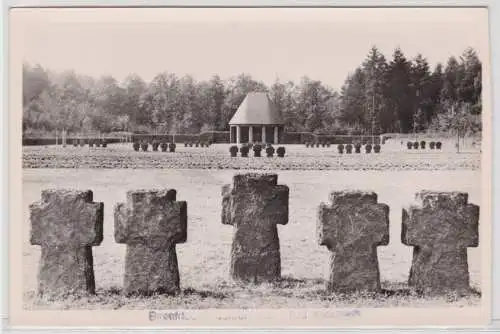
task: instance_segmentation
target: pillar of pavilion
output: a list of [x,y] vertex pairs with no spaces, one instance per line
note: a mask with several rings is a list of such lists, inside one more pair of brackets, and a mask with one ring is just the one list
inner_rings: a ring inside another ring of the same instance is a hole
[[247,95],[233,116],[229,123],[230,127],[230,142],[238,144],[247,143],[262,143],[279,144],[283,142],[284,126],[284,122],[282,116],[277,110],[267,94],[262,92],[254,92]]

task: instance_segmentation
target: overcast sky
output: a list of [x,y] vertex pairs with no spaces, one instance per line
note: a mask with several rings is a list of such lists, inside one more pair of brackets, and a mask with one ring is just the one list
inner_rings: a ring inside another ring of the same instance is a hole
[[341,86],[347,75],[363,61],[372,45],[377,45],[389,59],[398,45],[410,59],[421,52],[433,66],[438,62],[445,62],[450,55],[459,56],[467,46],[477,49],[481,58],[487,54],[487,11],[482,9],[253,9],[126,9],[25,9],[12,11],[12,37],[20,48],[23,60],[32,64],[37,63],[53,70],[74,70],[78,73],[97,77],[108,74],[122,81],[129,73],[136,73],[148,82],[161,71],[173,72],[180,76],[190,73],[197,80],[208,79],[216,73],[224,79],[244,72],[270,85],[278,75],[281,80],[297,80],[306,75],[337,88]]

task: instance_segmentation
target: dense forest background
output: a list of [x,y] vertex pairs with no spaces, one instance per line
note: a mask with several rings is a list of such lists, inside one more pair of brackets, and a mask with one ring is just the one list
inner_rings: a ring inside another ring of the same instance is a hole
[[458,57],[451,56],[445,64],[438,63],[432,70],[424,55],[418,55],[413,59],[408,59],[400,48],[395,49],[390,61],[374,46],[369,51],[363,63],[348,75],[343,86],[337,91],[319,81],[304,76],[298,84],[292,81],[282,82],[278,80],[269,87],[246,74],[241,74],[228,80],[222,80],[217,74],[208,81],[197,81],[191,76],[178,77],[175,73],[161,72],[148,83],[137,75],[131,74],[121,83],[111,76],[104,76],[98,79],[72,72],[56,73],[39,65],[33,66],[26,63],[23,67],[23,135],[28,136],[37,136],[50,134],[55,130],[65,129],[72,133],[112,132],[121,131],[172,133],[196,133],[212,130],[221,131],[228,130],[228,122],[248,92],[257,91],[267,91],[285,118],[287,131],[312,132],[318,134],[367,134],[429,132],[453,132],[463,136],[481,132],[481,92],[482,88],[481,63],[475,50],[468,48]]

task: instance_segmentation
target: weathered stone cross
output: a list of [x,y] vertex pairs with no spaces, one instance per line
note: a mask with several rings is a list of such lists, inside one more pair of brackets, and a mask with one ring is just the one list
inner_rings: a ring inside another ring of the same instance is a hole
[[479,207],[472,204],[467,204],[468,198],[467,193],[453,192],[439,192],[423,191],[416,194],[417,205],[411,206],[407,209],[403,209],[402,222],[402,241],[404,245],[413,246],[413,259],[409,277],[409,285],[415,287],[417,291],[429,294],[442,294],[453,291],[461,293],[469,291],[469,277],[467,257],[467,247],[478,247],[478,231]]
[[38,283],[38,291],[40,295],[56,297],[71,294],[78,295],[91,294],[95,293],[95,283],[93,265],[92,246],[99,246],[103,239],[103,203],[93,203],[93,192],[89,190],[84,191],[60,189],[42,190],[41,197],[41,202],[36,202],[30,205],[30,219],[31,223],[30,240],[31,245],[41,245],[41,258],[39,266]]
[[176,190],[144,190],[128,191],[127,196],[127,203],[118,203],[115,208],[115,242],[127,244],[125,267],[124,290],[126,295],[138,294],[143,295],[149,295],[154,293],[177,294],[180,290],[180,283],[176,249],[176,244],[187,242],[187,203],[183,201],[176,201]]
[[232,190],[230,185],[225,185],[222,190],[222,223],[235,226],[235,230],[233,238],[231,257],[231,275],[234,280],[242,282],[256,283],[272,281],[281,278],[281,268],[280,249],[277,224],[288,224],[288,211],[289,189],[286,185],[277,185],[277,174],[249,174],[235,175],[233,179],[234,184]]
[[389,206],[377,203],[377,195],[371,192],[349,191],[341,191],[330,194],[331,205],[320,204],[318,215],[317,235],[319,244],[327,246],[331,253],[330,266],[330,275],[327,291],[336,292],[363,291],[376,291],[381,289],[377,253],[377,246],[389,244]]

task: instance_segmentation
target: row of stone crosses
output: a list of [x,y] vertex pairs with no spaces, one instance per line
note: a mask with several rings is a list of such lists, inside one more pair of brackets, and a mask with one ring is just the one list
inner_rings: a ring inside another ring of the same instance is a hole
[[[95,293],[92,247],[100,245],[103,239],[103,203],[93,202],[93,191],[52,189],[42,191],[41,202],[30,204],[31,244],[41,246],[41,259],[39,264],[38,291],[41,295],[57,296]],[[414,247],[412,264],[408,284],[418,291],[431,294],[469,291],[467,247],[478,247],[479,206],[468,204],[467,193],[423,191],[417,194],[418,204],[402,210],[402,244]],[[176,190],[129,190],[126,203],[116,204],[114,214],[114,235],[116,242],[127,244],[123,292],[127,295],[149,295],[155,293],[176,294],[180,289],[176,244],[187,241],[187,202],[176,200]],[[277,185],[277,174],[250,174],[234,175],[232,185],[222,187],[222,223],[235,226],[232,248],[230,272],[232,279],[241,283],[253,284],[279,280],[281,275],[280,249],[277,224],[288,224],[289,188],[285,185]],[[377,255],[377,246],[389,244],[389,206],[377,202],[377,196],[374,192],[340,191],[331,193],[329,204],[320,204],[318,212],[317,235],[319,244],[326,246],[331,253],[330,275],[326,290],[333,292],[381,291],[380,276]]]

